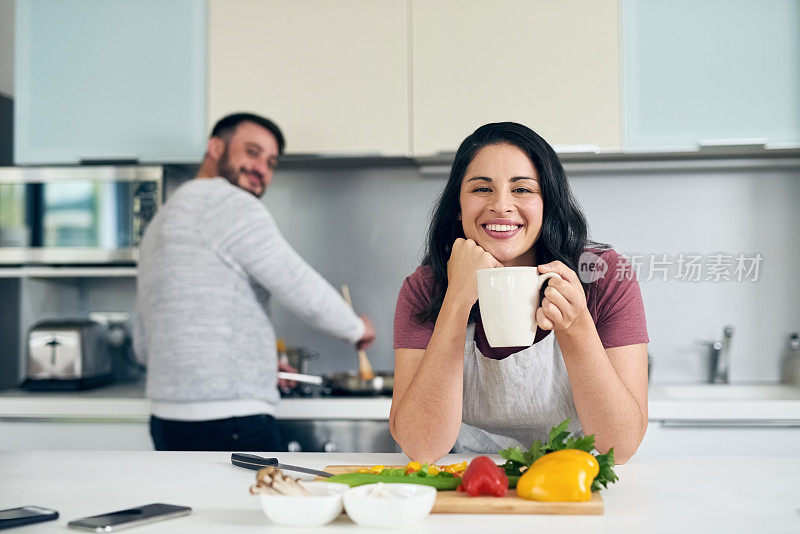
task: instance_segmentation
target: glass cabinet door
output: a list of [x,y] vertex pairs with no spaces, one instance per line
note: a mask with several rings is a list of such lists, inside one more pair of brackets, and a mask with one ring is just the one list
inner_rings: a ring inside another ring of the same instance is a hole
[[195,162],[202,158],[206,137],[206,3],[202,0],[136,0],[130,1],[62,0],[26,0],[15,3],[15,76],[14,163],[18,165],[95,163],[99,161],[114,162]]
[[800,144],[800,3],[796,0],[771,0],[764,2],[745,0],[622,0],[624,143],[627,147],[655,148],[674,147],[693,149],[706,144],[750,144],[789,145]]

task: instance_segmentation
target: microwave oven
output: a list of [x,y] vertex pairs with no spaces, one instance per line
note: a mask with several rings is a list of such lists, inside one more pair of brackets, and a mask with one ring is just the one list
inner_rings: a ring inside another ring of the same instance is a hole
[[60,265],[105,264],[136,264],[138,245],[147,225],[154,216],[162,200],[163,166],[65,166],[61,167],[0,167],[0,265],[56,264]]

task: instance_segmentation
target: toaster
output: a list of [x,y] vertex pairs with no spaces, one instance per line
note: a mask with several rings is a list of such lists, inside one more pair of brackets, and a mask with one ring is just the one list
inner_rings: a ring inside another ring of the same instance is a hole
[[111,355],[106,328],[99,323],[91,320],[78,319],[76,320],[53,320],[39,322],[29,330],[27,341],[27,359],[26,378],[22,385],[23,388],[38,390],[79,390],[104,385],[112,380],[112,366]]

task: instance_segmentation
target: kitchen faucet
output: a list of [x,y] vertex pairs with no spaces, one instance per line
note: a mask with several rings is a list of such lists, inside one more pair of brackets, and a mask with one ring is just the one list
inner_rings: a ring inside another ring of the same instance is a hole
[[723,329],[722,341],[702,341],[698,343],[709,347],[709,370],[708,383],[721,384],[727,384],[729,380],[730,358],[729,354],[732,336],[735,328],[731,325],[726,325]]

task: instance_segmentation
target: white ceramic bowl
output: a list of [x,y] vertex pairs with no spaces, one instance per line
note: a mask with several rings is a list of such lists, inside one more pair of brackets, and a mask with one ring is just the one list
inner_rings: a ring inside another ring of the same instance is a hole
[[379,483],[359,486],[349,490],[344,494],[343,501],[345,510],[352,520],[358,524],[364,526],[385,528],[390,527],[405,527],[419,522],[431,512],[436,498],[436,489],[430,486],[402,483]]
[[273,523],[288,526],[318,526],[328,524],[341,514],[343,507],[342,499],[345,492],[350,489],[346,484],[322,482],[310,482],[302,481],[303,486],[311,492],[312,496],[259,495],[262,508],[265,514]]

